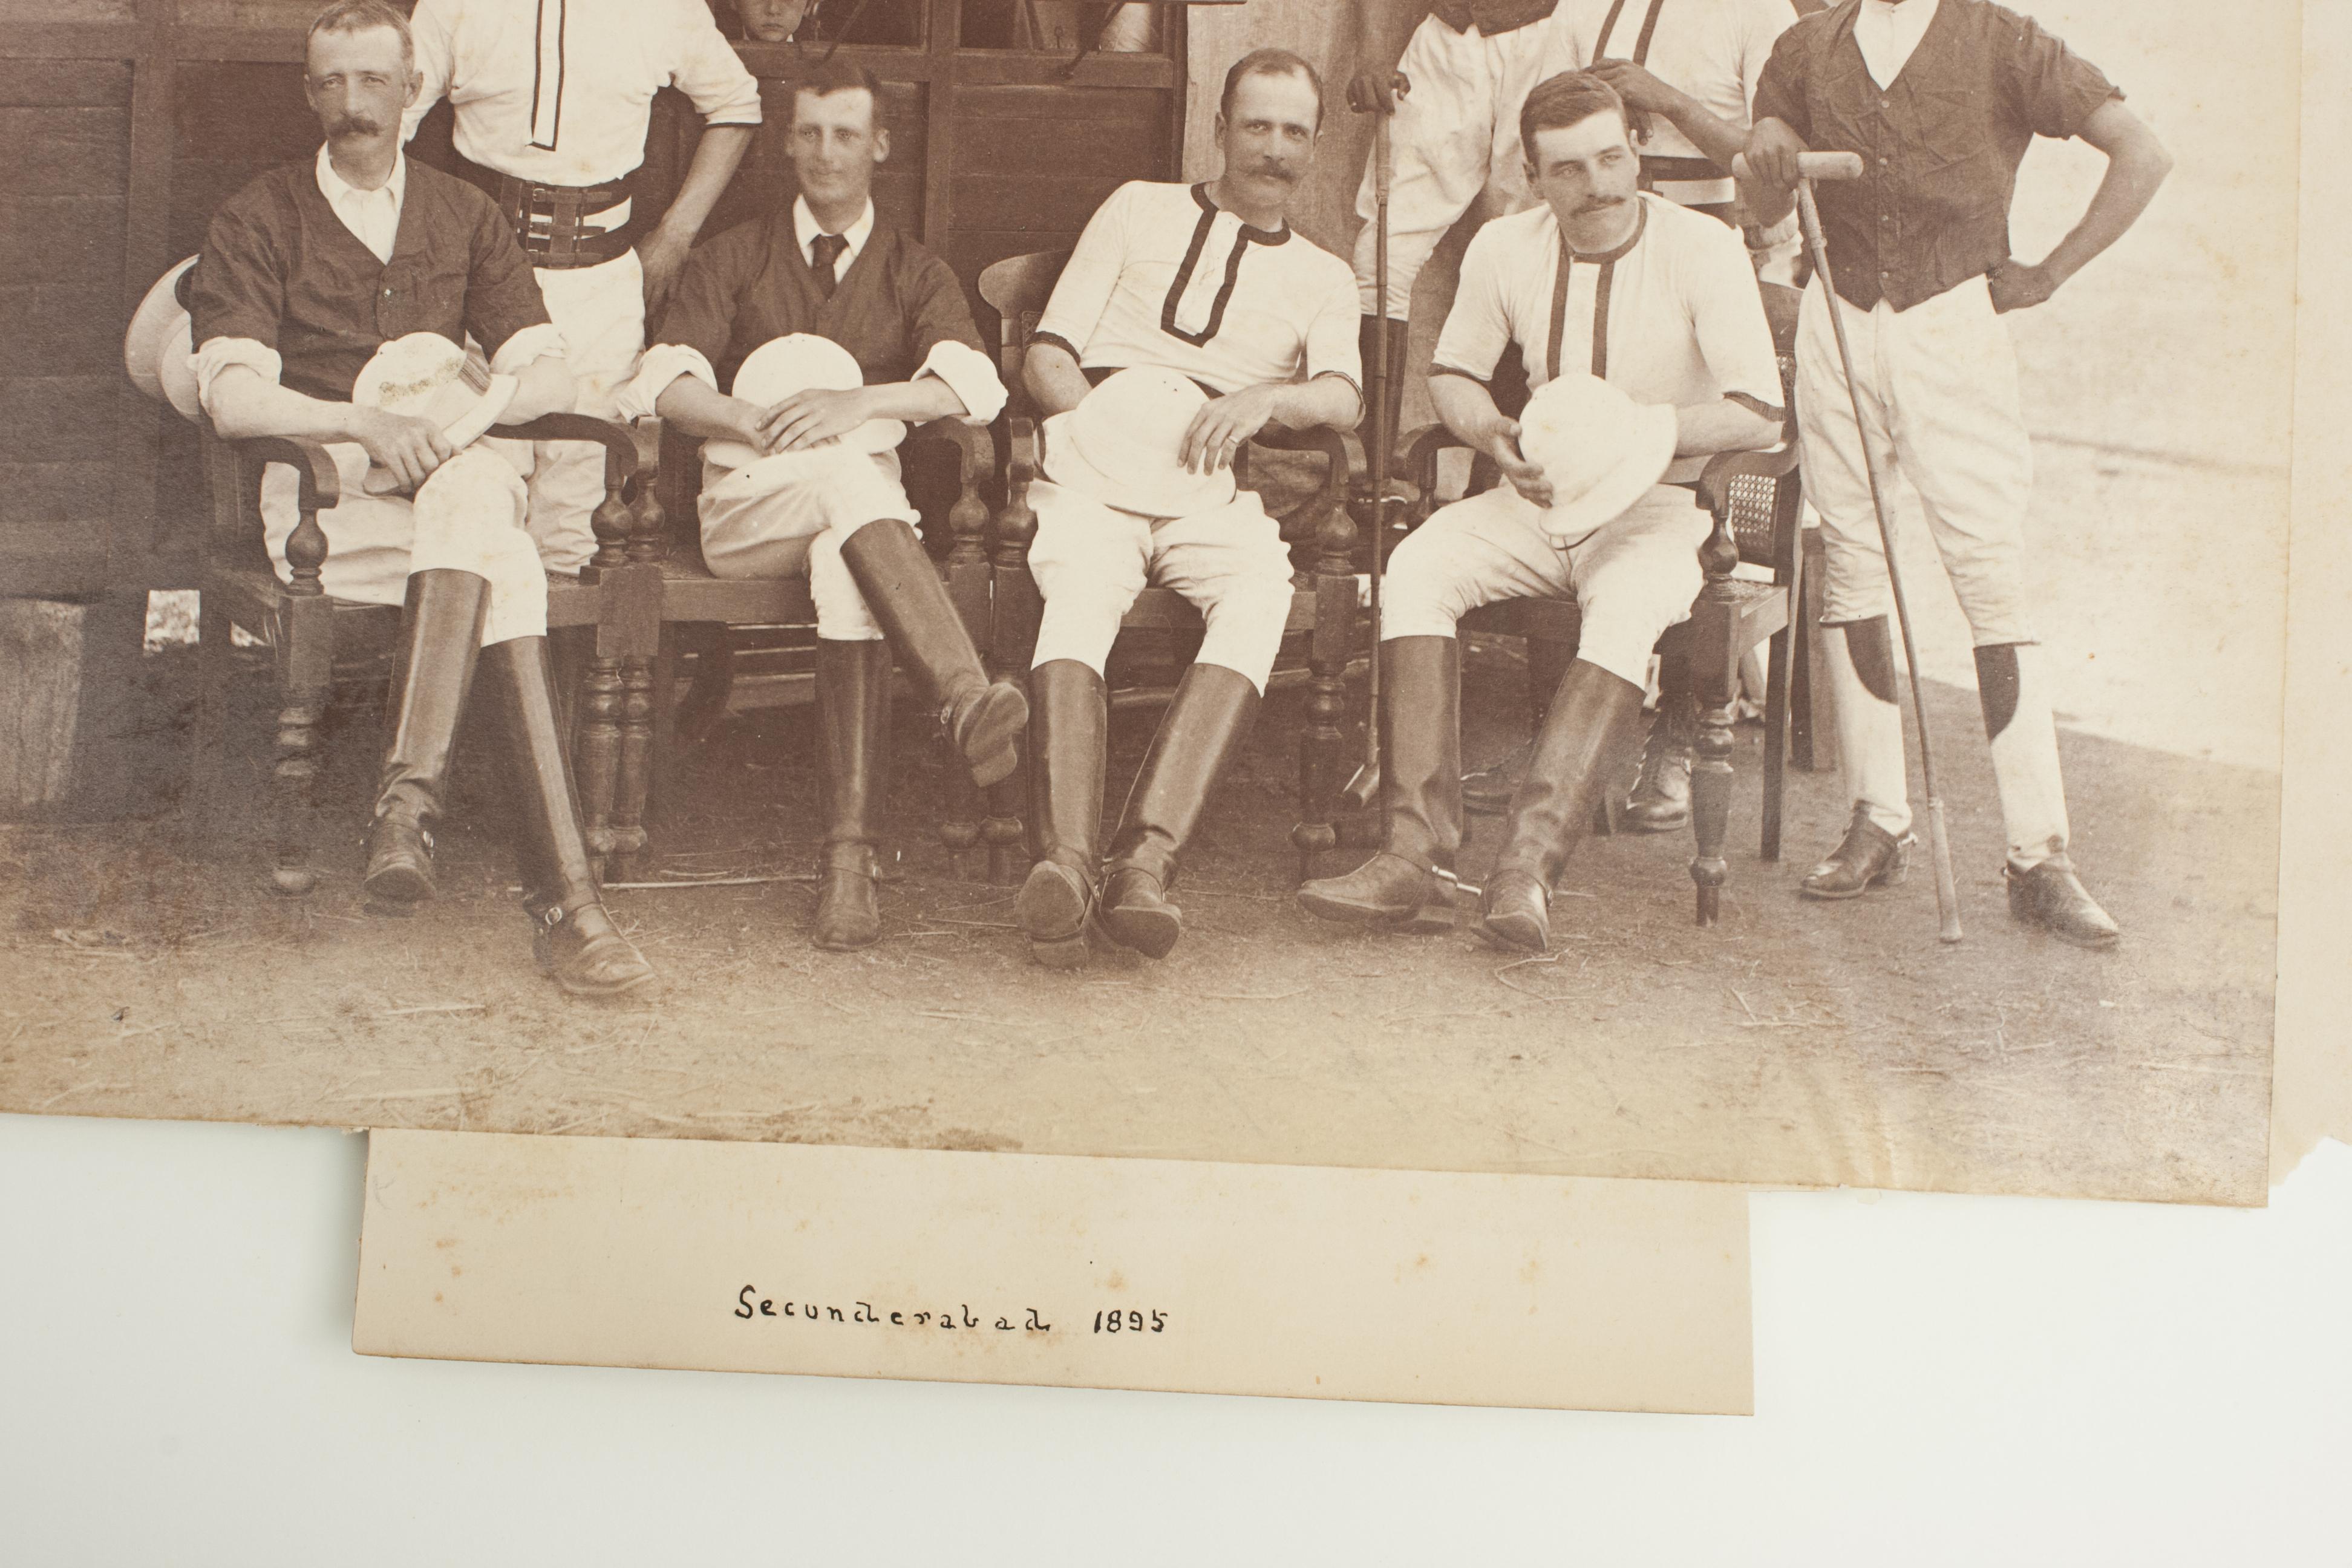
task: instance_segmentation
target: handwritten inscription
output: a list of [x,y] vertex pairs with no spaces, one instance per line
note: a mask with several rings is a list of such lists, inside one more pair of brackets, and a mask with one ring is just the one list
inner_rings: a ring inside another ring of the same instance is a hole
[[968,1302],[945,1310],[884,1309],[858,1299],[845,1305],[793,1299],[778,1300],[759,1296],[756,1285],[747,1283],[738,1294],[732,1315],[740,1320],[793,1319],[820,1324],[859,1324],[950,1331],[982,1331],[1051,1333],[1054,1328],[1034,1306],[1018,1310],[1024,1321],[1015,1323],[1012,1313],[974,1314]]
[[1097,1333],[1145,1332],[1159,1333],[1164,1331],[1167,1315],[1161,1310],[1111,1310],[1098,1311],[1094,1315],[1093,1331]]

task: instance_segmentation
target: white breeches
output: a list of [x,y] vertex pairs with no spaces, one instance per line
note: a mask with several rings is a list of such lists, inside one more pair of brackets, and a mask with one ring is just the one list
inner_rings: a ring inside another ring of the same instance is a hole
[[[635,250],[588,268],[534,269],[551,320],[563,337],[565,361],[575,381],[575,412],[609,419],[615,417],[617,391],[635,374],[644,345],[643,271]],[[597,548],[590,516],[604,498],[604,448],[592,443],[534,443],[530,466],[529,526],[550,571],[574,575]]]
[[1631,508],[1568,551],[1555,546],[1540,526],[1541,510],[1503,484],[1442,508],[1392,552],[1381,584],[1381,637],[1454,637],[1459,617],[1482,605],[1512,598],[1575,598],[1581,613],[1578,658],[1643,687],[1655,642],[1667,628],[1685,619],[1705,579],[1696,553],[1709,533],[1710,521],[1686,489],[1656,485]]
[[[512,443],[484,440],[438,467],[411,498],[367,495],[362,487],[369,465],[364,448],[356,443],[330,444],[342,489],[341,503],[317,517],[330,544],[320,580],[326,595],[359,603],[400,605],[412,573],[440,569],[469,572],[490,584],[483,645],[546,634],[547,583],[538,550],[522,526],[528,494],[518,467],[528,451]],[[280,581],[291,582],[285,547],[299,524],[299,479],[291,467],[271,463],[264,470],[259,499],[265,543]]]
[[714,575],[727,579],[807,577],[821,638],[846,641],[881,640],[884,636],[842,556],[842,544],[863,525],[881,519],[920,520],[903,491],[896,452],[870,455],[835,446],[772,458],[735,473],[708,463],[698,504],[704,559]]
[[[1407,318],[1414,282],[1440,239],[1491,182],[1508,213],[1531,205],[1517,120],[1529,89],[1560,66],[1547,67],[1552,28],[1549,17],[1489,38],[1474,27],[1458,34],[1434,16],[1425,16],[1411,36],[1397,66],[1412,83],[1391,122],[1388,318]],[[1363,313],[1376,313],[1376,180],[1369,158],[1356,205],[1365,223],[1355,242],[1354,263]]]
[[1291,561],[1277,527],[1254,491],[1240,490],[1227,505],[1185,517],[1153,519],[1115,509],[1041,478],[1032,483],[1027,497],[1038,521],[1028,564],[1045,602],[1033,668],[1058,659],[1076,659],[1102,673],[1124,615],[1148,584],[1156,583],[1181,595],[1202,613],[1207,630],[1197,662],[1220,665],[1244,674],[1263,692],[1276,658],[1293,595]]
[[[1883,477],[1901,472],[1918,491],[1935,543],[1978,646],[2032,642],[2024,600],[2021,534],[2032,487],[2032,451],[2021,412],[2013,348],[1980,277],[1898,314],[1884,301],[1868,312],[1840,300],[1872,448],[1880,455]],[[1834,625],[1893,613],[1883,544],[1823,288],[1817,279],[1802,299],[1798,343],[1798,390],[1804,487],[1821,517],[1825,552],[1824,621]]]

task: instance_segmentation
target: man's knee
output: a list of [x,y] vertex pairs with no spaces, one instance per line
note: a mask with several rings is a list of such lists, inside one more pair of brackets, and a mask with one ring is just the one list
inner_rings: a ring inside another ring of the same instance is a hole
[[811,596],[815,609],[819,637],[828,640],[857,641],[880,639],[884,634],[842,555],[842,544],[850,530],[829,530],[811,542],[807,560]]

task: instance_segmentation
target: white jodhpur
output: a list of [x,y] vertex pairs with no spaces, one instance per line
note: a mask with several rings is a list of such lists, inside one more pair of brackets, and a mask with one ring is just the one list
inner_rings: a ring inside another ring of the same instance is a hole
[[870,454],[837,445],[771,457],[738,471],[706,463],[698,506],[703,557],[714,575],[732,579],[807,577],[821,638],[842,641],[881,640],[884,635],[841,555],[842,545],[865,524],[886,518],[918,524],[920,519],[903,490],[896,452]]

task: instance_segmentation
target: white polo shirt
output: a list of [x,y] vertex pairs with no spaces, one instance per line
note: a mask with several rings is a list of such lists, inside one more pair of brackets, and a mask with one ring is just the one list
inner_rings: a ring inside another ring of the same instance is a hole
[[[1602,57],[1638,61],[1665,83],[1696,100],[1709,113],[1735,124],[1749,124],[1756,88],[1777,37],[1798,19],[1790,0],[1561,0],[1552,18],[1552,47],[1559,69],[1584,69]],[[1645,155],[1702,159],[1706,154],[1663,115],[1653,115]],[[1701,182],[1661,182],[1660,192],[1685,205],[1715,205],[1733,200],[1733,182],[1724,178]]]
[[[412,137],[424,114],[445,95],[453,102],[456,150],[477,164],[519,178],[550,185],[589,186],[618,180],[642,163],[652,99],[663,87],[677,86],[709,124],[758,124],[762,117],[757,82],[719,32],[704,0],[418,0],[410,22],[423,89],[403,120],[403,139]],[[612,228],[628,220],[629,203],[593,216],[593,227]]]
[[[1475,234],[1465,256],[1457,291],[1433,355],[1433,373],[1488,380],[1507,343],[1519,344],[1532,390],[1567,369],[1587,371],[1622,388],[1637,402],[1683,407],[1703,406],[1737,393],[1777,412],[1785,404],[1772,339],[1748,252],[1738,230],[1652,193],[1643,193],[1635,234],[1615,250],[1596,256],[1570,256],[1549,205],[1495,220]],[[1683,483],[1696,479],[1706,458],[1677,458],[1665,479]]]
[[1223,394],[1255,384],[1339,374],[1360,390],[1357,290],[1351,264],[1290,230],[1255,230],[1213,205],[1204,186],[1131,181],[1113,193],[1090,219],[1054,289],[1032,340],[1059,342],[1087,370],[1151,365],[1171,368]]

